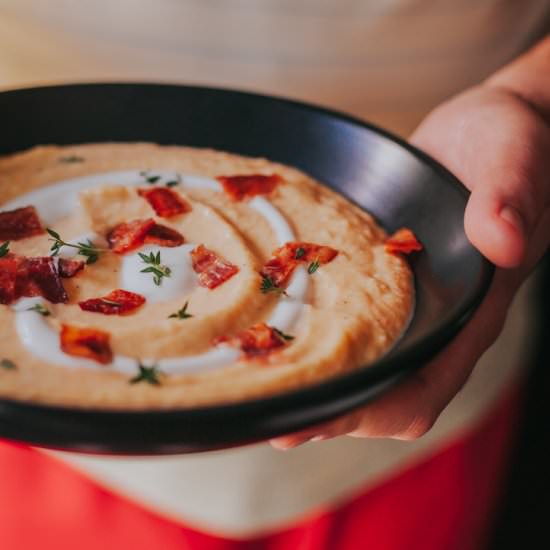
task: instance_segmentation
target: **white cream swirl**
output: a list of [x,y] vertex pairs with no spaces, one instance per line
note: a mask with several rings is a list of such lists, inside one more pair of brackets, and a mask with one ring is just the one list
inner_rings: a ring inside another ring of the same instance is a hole
[[[187,295],[197,287],[197,281],[189,254],[196,245],[188,244],[172,248],[153,246],[142,247],[138,252],[124,256],[120,277],[120,288],[141,294],[150,302],[163,302]],[[45,303],[41,298],[21,299],[12,307],[16,313],[16,331],[25,348],[34,355],[65,367],[80,368],[111,369],[126,374],[136,373],[137,360],[126,356],[115,355],[112,363],[102,367],[92,360],[76,358],[63,353],[60,348],[58,332],[47,318],[29,309],[37,303]],[[78,207],[78,192],[100,185],[143,186],[146,180],[140,171],[119,171],[96,174],[62,181],[23,195],[3,206],[2,210],[8,210],[33,204],[46,225],[53,225],[60,219],[68,215]],[[239,351],[226,346],[219,346],[197,355],[161,359],[141,358],[142,363],[156,364],[162,372],[177,374],[211,370],[229,366],[239,358]],[[304,310],[309,287],[309,279],[306,269],[300,266],[295,272],[287,289],[287,296],[281,298],[266,323],[286,332],[290,332]],[[249,206],[261,214],[271,227],[279,245],[296,240],[296,236],[288,222],[280,212],[265,197],[256,197],[249,202]],[[160,177],[155,184],[160,185],[177,178],[183,187],[222,191],[222,187],[215,179],[158,170],[152,170],[148,172]],[[162,264],[170,268],[172,276],[164,278],[161,285],[155,285],[152,275],[139,272],[145,267],[139,252],[147,254],[161,251]],[[89,239],[97,243],[97,235],[89,233],[71,241],[75,243]],[[71,257],[77,250],[65,248],[63,256]]]

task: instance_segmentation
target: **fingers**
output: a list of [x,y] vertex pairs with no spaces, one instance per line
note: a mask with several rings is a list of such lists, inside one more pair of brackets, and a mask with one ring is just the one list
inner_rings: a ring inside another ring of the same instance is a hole
[[547,152],[550,148],[550,129],[536,112],[519,98],[500,89],[483,87],[462,95],[433,112],[413,135],[412,141],[445,165],[472,191],[465,213],[465,228],[468,238],[481,253],[498,266],[507,268],[519,266],[525,258],[530,238],[550,203],[550,158]]

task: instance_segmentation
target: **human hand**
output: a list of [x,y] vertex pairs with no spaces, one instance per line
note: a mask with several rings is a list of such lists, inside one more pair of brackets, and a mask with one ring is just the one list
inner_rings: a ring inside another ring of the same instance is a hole
[[442,411],[465,383],[479,358],[493,343],[502,329],[508,308],[518,288],[550,245],[550,124],[528,103],[506,89],[490,85],[484,85],[466,92],[439,107],[426,118],[411,138],[412,143],[437,159],[459,178],[471,192],[465,214],[465,230],[469,239],[497,268],[492,285],[484,301],[470,321],[447,347],[427,365],[410,375],[405,381],[370,404],[334,421],[290,435],[272,439],[271,444],[278,449],[289,449],[310,440],[328,439],[345,434],[355,437],[385,437],[408,440],[420,437],[430,429]]

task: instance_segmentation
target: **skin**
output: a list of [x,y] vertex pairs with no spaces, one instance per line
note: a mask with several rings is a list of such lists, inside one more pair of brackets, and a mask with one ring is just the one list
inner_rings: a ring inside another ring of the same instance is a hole
[[444,409],[466,382],[481,355],[492,345],[502,330],[508,309],[518,289],[550,245],[550,37],[475,88],[469,89],[440,106],[427,116],[411,137],[411,142],[437,159],[456,175],[471,191],[464,218],[466,234],[474,246],[497,266],[493,283],[486,298],[472,319],[447,348],[432,361],[401,384],[371,404],[329,423],[272,440],[272,446],[283,451],[311,440],[316,441],[347,435],[355,437],[387,438],[413,440],[428,432]]

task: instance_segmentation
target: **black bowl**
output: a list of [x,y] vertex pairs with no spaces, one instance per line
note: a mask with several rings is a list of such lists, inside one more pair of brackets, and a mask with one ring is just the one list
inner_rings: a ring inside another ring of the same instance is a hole
[[405,142],[376,127],[344,115],[297,102],[235,91],[183,86],[146,84],[84,84],[0,92],[0,156],[40,144],[69,144],[112,141],[142,141],[213,148],[250,156],[260,156],[294,166],[333,188],[373,214],[389,232],[403,226],[412,228],[426,248],[412,261],[416,279],[416,310],[408,331],[391,352],[372,365],[309,387],[271,397],[222,406],[154,412],[131,412],[84,410],[49,406],[4,399],[0,401],[0,436],[34,445],[84,452],[131,454],[185,453],[223,448],[248,443],[291,432],[333,418],[367,402],[439,352],[463,326],[482,299],[490,283],[494,268],[469,244],[463,229],[463,216],[468,194],[458,180],[438,163]]

